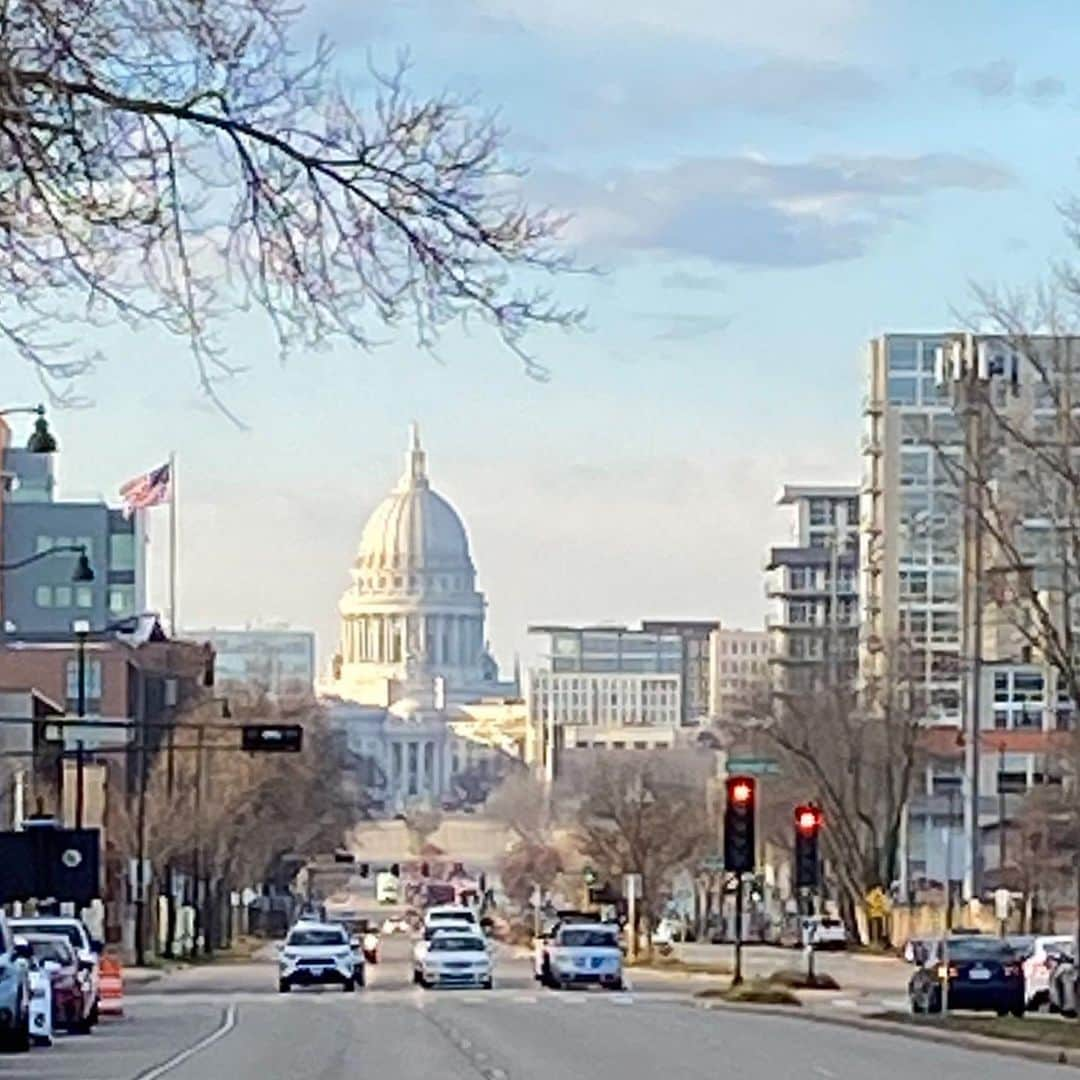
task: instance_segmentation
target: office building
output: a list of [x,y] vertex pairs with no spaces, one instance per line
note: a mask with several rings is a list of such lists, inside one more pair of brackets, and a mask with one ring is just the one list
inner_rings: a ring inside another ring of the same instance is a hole
[[764,630],[749,630],[721,627],[710,634],[710,715],[717,722],[738,719],[739,714],[758,694],[766,692],[770,684],[769,660],[771,647],[769,633]]
[[92,632],[102,631],[111,623],[142,611],[145,606],[145,567],[141,542],[141,510],[130,519],[101,500],[66,500],[57,498],[57,453],[42,453],[11,446],[11,429],[0,418],[0,561],[14,563],[55,547],[83,546],[95,575],[92,581],[72,580],[79,555],[69,552],[31,562],[18,570],[3,574],[0,583],[0,634],[5,640],[69,635],[76,620],[88,622]]
[[857,669],[859,622],[858,599],[858,486],[787,485],[778,498],[778,505],[791,506],[793,518],[792,544],[771,548],[767,562],[768,592],[772,607],[768,620],[774,688],[783,694],[821,690],[831,685],[854,685]]
[[530,727],[534,733],[533,759],[551,765],[553,747],[560,746],[570,749],[655,749],[674,745],[683,717],[684,638],[678,633],[631,629],[621,626],[586,626],[544,625],[530,627],[528,632],[539,640],[542,662],[529,670],[527,694]]
[[700,620],[642,620],[642,630],[666,635],[677,634],[683,642],[682,695],[682,710],[681,721],[684,726],[699,726],[708,723],[710,712],[710,657],[709,646],[710,636],[720,625],[718,621]]
[[310,698],[313,694],[316,675],[315,660],[315,636],[313,632],[282,627],[226,629],[216,628],[186,631],[185,636],[193,640],[209,642],[215,651],[217,687],[225,697],[254,697],[264,694],[279,700]]

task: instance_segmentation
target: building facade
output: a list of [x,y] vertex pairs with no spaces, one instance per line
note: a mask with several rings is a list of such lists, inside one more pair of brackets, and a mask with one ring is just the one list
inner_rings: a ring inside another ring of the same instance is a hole
[[793,508],[793,545],[771,548],[766,564],[771,611],[768,620],[774,688],[785,694],[819,690],[831,685],[853,685],[857,672],[859,628],[858,579],[859,490],[856,485],[790,485],[783,488],[777,503]]
[[710,714],[714,721],[722,723],[736,717],[739,711],[752,697],[769,683],[771,644],[769,632],[721,627],[710,634]]
[[677,634],[683,642],[682,695],[682,712],[681,721],[684,726],[698,726],[708,723],[710,711],[710,658],[709,647],[710,635],[721,626],[718,621],[698,620],[643,620],[642,629],[650,633]]
[[468,719],[461,707],[470,702],[517,695],[515,684],[501,681],[484,636],[486,600],[478,589],[465,526],[451,504],[431,488],[425,455],[414,425],[401,481],[368,518],[350,571],[352,582],[339,601],[340,639],[328,675],[318,683],[318,691],[347,736],[351,748],[372,762],[384,808],[396,812],[412,801],[449,805],[458,797],[464,778],[489,769],[484,763],[502,756],[499,749],[470,741],[454,732],[453,722]]
[[558,749],[653,749],[673,746],[683,722],[684,639],[680,633],[630,629],[622,626],[583,626],[549,625],[528,628],[540,646],[541,662],[528,672],[527,702],[534,749],[529,755],[552,771]]
[[293,700],[309,698],[313,695],[316,676],[314,632],[287,628],[249,628],[229,629],[214,628],[185,631],[186,636],[194,640],[210,642],[216,654],[216,682],[221,694],[228,697],[266,694],[278,700]]
[[56,453],[37,453],[11,445],[11,431],[0,418],[0,474],[4,483],[0,496],[0,561],[11,563],[58,546],[83,545],[95,574],[92,582],[72,581],[77,555],[69,553],[43,559],[3,575],[0,584],[0,635],[7,639],[68,635],[75,621],[88,621],[91,631],[102,631],[111,623],[142,611],[145,606],[145,567],[141,542],[141,511],[130,518],[101,501],[73,501],[57,499]]

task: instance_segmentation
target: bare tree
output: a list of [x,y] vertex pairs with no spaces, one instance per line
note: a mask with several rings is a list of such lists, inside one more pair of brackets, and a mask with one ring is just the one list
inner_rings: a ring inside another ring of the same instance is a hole
[[704,779],[685,768],[682,758],[670,751],[634,752],[619,754],[597,754],[582,774],[584,796],[580,807],[579,844],[582,853],[601,874],[616,882],[624,873],[640,873],[642,880],[642,909],[646,931],[661,913],[672,875],[706,850],[716,831],[706,812]]
[[225,309],[257,305],[267,314],[283,352],[336,339],[368,346],[383,328],[411,324],[426,347],[452,319],[487,320],[535,374],[542,370],[522,352],[522,336],[534,324],[569,326],[580,314],[556,305],[534,275],[569,267],[553,244],[560,218],[522,205],[514,171],[504,162],[499,124],[451,97],[413,98],[404,86],[404,62],[387,75],[371,72],[376,91],[362,104],[333,78],[330,46],[323,40],[308,59],[299,59],[293,40],[300,8],[286,0],[209,0],[196,4],[149,0],[0,0],[0,336],[50,383],[85,369],[79,333],[57,334],[63,323],[153,325],[188,340],[204,390],[215,396],[218,378],[235,370],[215,329]]
[[817,802],[824,814],[823,849],[840,894],[846,918],[854,930],[868,893],[875,887],[889,888],[897,874],[903,818],[922,756],[920,738],[926,703],[915,678],[910,677],[911,649],[896,643],[877,660],[861,689],[846,685],[794,695],[774,693],[771,688],[762,688],[759,705],[752,707],[746,733],[756,744],[778,755],[783,774],[796,786],[797,795],[790,805],[801,799]]
[[409,838],[410,845],[414,854],[419,855],[430,838],[439,828],[442,822],[442,815],[438,810],[424,807],[416,807],[410,809],[405,816],[405,823]]

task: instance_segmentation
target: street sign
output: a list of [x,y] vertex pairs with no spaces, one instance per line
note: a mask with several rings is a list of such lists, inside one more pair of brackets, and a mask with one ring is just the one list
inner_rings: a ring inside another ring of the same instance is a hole
[[1004,922],[1008,920],[1010,916],[1011,902],[1011,894],[1009,890],[1005,888],[998,888],[994,893],[995,915],[999,922]]
[[728,757],[726,765],[729,775],[741,774],[754,776],[777,775],[780,771],[778,762],[773,759],[754,757]]
[[722,855],[717,854],[704,857],[699,861],[699,867],[702,872],[711,873],[721,873],[724,869],[724,861]]

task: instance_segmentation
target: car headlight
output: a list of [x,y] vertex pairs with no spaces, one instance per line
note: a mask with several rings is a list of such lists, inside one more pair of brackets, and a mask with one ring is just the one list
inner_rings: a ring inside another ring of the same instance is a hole
[[0,963],[0,983],[6,982],[17,977],[17,968],[13,965],[4,963]]

